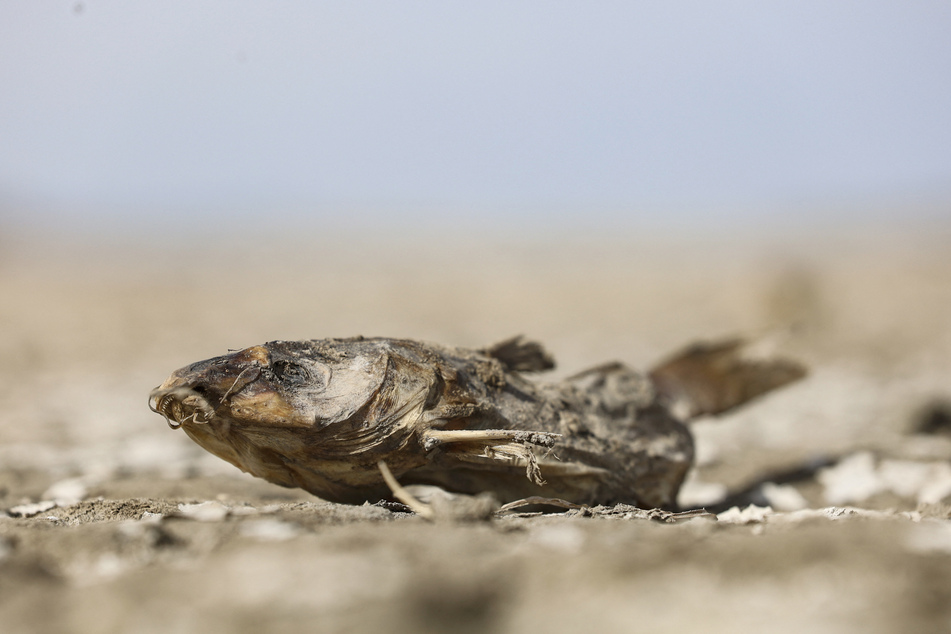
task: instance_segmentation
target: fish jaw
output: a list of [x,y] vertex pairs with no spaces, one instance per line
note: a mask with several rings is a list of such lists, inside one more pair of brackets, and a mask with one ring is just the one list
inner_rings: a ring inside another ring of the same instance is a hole
[[242,424],[272,426],[309,426],[313,420],[305,420],[266,377],[271,360],[269,351],[264,346],[255,346],[235,353],[195,363],[173,372],[165,382],[150,393],[149,404],[151,409],[165,417],[169,425],[175,429],[184,426],[208,424],[214,420],[227,420]]

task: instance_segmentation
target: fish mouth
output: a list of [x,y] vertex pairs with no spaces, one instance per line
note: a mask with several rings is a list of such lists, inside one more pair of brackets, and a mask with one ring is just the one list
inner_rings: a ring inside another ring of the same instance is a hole
[[215,417],[215,409],[204,395],[195,389],[187,387],[179,387],[164,389],[157,387],[149,394],[149,409],[163,416],[171,429],[179,429],[184,423],[207,424]]
[[222,381],[221,376],[211,380],[200,372],[182,370],[175,373],[163,384],[150,392],[149,399],[149,406],[151,410],[163,416],[170,427],[176,430],[186,423],[199,425],[209,423],[215,418],[219,409],[228,402],[230,398],[255,381],[261,374],[261,367],[256,363],[242,369],[233,380],[228,376]]

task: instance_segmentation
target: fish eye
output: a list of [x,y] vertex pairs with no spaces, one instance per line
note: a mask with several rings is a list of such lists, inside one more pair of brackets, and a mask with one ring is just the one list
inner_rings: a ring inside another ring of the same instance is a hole
[[285,383],[297,385],[305,383],[310,380],[310,374],[306,368],[302,365],[285,360],[278,360],[273,363],[271,367],[277,379]]

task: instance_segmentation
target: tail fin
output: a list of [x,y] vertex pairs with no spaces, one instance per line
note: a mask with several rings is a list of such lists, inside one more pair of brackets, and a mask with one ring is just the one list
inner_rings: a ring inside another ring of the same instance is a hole
[[765,359],[753,358],[746,354],[746,343],[741,339],[730,339],[724,341],[694,344],[679,352],[654,368],[649,375],[659,393],[668,400],[676,413],[688,419],[707,414],[714,415],[729,411],[761,395],[798,380],[806,375],[806,367],[796,362],[784,359]]

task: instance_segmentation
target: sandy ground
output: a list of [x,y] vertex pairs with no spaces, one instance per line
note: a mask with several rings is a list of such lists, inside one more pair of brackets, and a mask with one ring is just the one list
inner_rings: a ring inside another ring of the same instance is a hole
[[[714,238],[633,234],[607,238],[455,235],[379,238],[300,231],[191,240],[180,226],[153,241],[101,240],[95,245],[6,233],[0,241],[0,579],[0,620],[4,632],[502,631],[708,631],[837,632],[948,631],[951,627],[951,275],[951,226],[896,232],[834,229]],[[710,507],[720,515],[667,524],[622,508],[590,513],[503,517],[488,522],[432,522],[382,507],[337,505],[250,478],[198,448],[146,408],[147,393],[180,365],[264,341],[364,334],[415,338],[478,347],[520,332],[543,341],[559,361],[554,378],[615,358],[642,369],[689,341],[743,333],[810,366],[809,378],[723,419],[696,422],[699,464],[681,495],[682,505]]]

